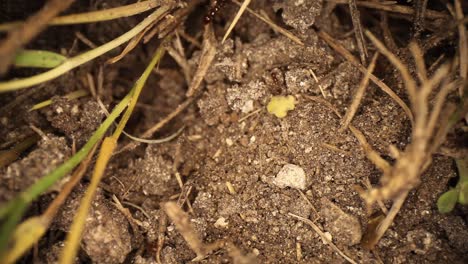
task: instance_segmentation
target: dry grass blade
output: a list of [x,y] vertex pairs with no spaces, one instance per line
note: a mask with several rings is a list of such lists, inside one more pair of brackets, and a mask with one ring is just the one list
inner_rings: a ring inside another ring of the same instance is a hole
[[[367,158],[373,162],[380,170],[384,172],[388,172],[391,167],[389,163],[384,159],[380,155],[377,151],[373,149],[366,139],[364,135],[360,130],[349,124],[348,127],[353,134],[359,142]],[[306,96],[306,98],[319,103],[325,106],[330,110],[336,114],[340,119],[341,116],[338,110],[331,103],[324,99],[320,97],[314,96]]]
[[376,229],[371,231],[372,233],[365,235],[369,239],[364,242],[363,246],[368,249],[373,249],[375,246],[383,236],[392,223],[394,219],[400,210],[405,201],[409,191],[405,191],[398,196],[394,201],[392,206],[386,217],[382,221],[379,225],[377,225]]
[[192,79],[191,74],[191,68],[189,64],[187,59],[183,53],[177,50],[173,47],[172,46],[167,48],[167,51],[170,56],[174,59],[181,69],[184,75],[185,80],[188,85]]
[[412,106],[414,106],[416,99],[416,82],[415,82],[406,66],[402,63],[400,59],[398,58],[384,46],[384,44],[377,39],[370,31],[366,31],[366,34],[368,37],[380,52],[387,57],[390,62],[398,69],[402,77],[407,89]]
[[361,101],[364,95],[366,88],[368,85],[369,80],[370,76],[375,68],[376,62],[378,57],[378,53],[376,53],[373,57],[367,71],[362,79],[351,104],[344,117],[342,123],[340,130],[343,131],[347,128],[358,109]]
[[[337,52],[341,55],[360,70],[364,74],[368,71],[353,55],[327,33],[319,30],[318,34],[321,38]],[[408,117],[412,124],[414,124],[414,120],[413,115],[410,108],[406,104],[394,91],[373,74],[371,74],[370,79],[380,88],[392,98],[396,102],[400,105]]]
[[197,255],[197,259],[201,260],[205,257],[206,253],[205,247],[202,241],[191,224],[188,215],[174,202],[168,202],[163,205],[164,210],[171,220],[175,225],[177,229],[189,246],[195,253]]
[[154,21],[158,19],[169,10],[169,6],[161,6],[138,24],[125,33],[109,42],[106,43],[92,50],[83,53],[68,59],[58,66],[50,70],[30,77],[19,79],[15,79],[8,81],[0,82],[0,92],[7,92],[26,88],[51,80],[56,78],[71,70],[104,54],[130,40],[142,31]]
[[227,38],[237,23],[242,15],[245,11],[249,4],[250,4],[251,0],[244,0],[239,10],[231,23],[224,36],[222,40],[222,43],[225,43],[224,42]]
[[6,39],[0,43],[0,61],[2,62],[0,65],[0,75],[6,73],[6,72],[11,64],[18,49],[19,49],[28,43],[39,34],[42,30],[46,28],[48,22],[50,21],[60,13],[68,8],[75,0],[49,0],[40,11],[26,20],[26,21],[22,26],[10,31]]
[[[246,9],[249,13],[253,15],[267,24],[275,31],[276,31],[290,39],[296,43],[303,46],[304,44],[299,38],[289,31],[277,25],[270,19],[264,14],[260,15],[255,11],[247,7]],[[238,2],[239,1],[234,0],[233,1],[234,3],[240,6],[242,5]]]
[[[468,76],[468,39],[466,27],[464,23],[458,24],[459,38],[459,45],[460,67],[460,75],[462,79],[466,81]],[[455,0],[455,11],[457,20],[463,20],[464,18],[463,9],[460,0]],[[463,98],[463,86],[460,86],[459,95]]]
[[377,151],[375,151],[367,141],[363,133],[352,125],[349,125],[349,128],[354,135],[358,140],[365,153],[367,158],[378,168],[384,173],[384,174],[389,172],[391,168],[390,164],[384,159],[381,156]]
[[124,135],[135,141],[142,143],[149,144],[159,144],[171,141],[172,140],[179,136],[185,128],[185,126],[182,126],[181,128],[171,135],[168,136],[164,138],[156,139],[146,139],[133,136],[130,134],[124,131],[122,131]]
[[215,250],[219,249],[225,245],[225,241],[219,240],[211,244],[204,244],[190,222],[188,214],[183,211],[175,202],[168,202],[162,205],[166,213],[175,225],[177,229],[192,250],[196,253],[197,257],[191,261],[198,261],[202,260],[209,254]]
[[[153,9],[161,4],[161,0],[148,0],[119,7],[96,11],[89,12],[85,13],[62,16],[53,18],[47,25],[67,25],[74,24],[91,23],[116,19],[118,18],[131,16],[142,13],[149,10]],[[0,24],[0,31],[8,31],[21,24],[23,22],[9,22],[11,23]]]
[[[106,64],[113,64],[119,61],[135,48],[140,42],[143,37],[147,32],[148,30],[152,28],[151,24],[150,26],[147,27],[141,32],[136,36],[129,41],[123,50],[120,54],[107,60]],[[152,25],[157,22],[157,20],[153,22]]]
[[186,94],[187,98],[193,96],[198,90],[211,64],[215,57],[216,53],[216,43],[214,34],[213,29],[211,24],[207,24],[205,27],[204,38],[202,46],[203,46],[199,64],[188,90]]
[[[408,6],[393,4],[390,5],[377,2],[369,1],[357,1],[357,5],[360,6],[369,8],[379,10],[397,13],[408,15],[412,15],[416,12],[414,9]],[[446,13],[432,10],[426,10],[426,18],[431,19],[449,19],[449,17]],[[343,4],[347,4],[349,0],[328,0],[331,2]]]
[[360,13],[358,9],[356,4],[356,0],[349,0],[349,7],[352,20],[352,24],[353,24],[355,36],[359,51],[360,55],[361,62],[362,64],[366,64],[366,62],[368,55],[367,49],[363,33],[362,26],[360,19]]
[[329,246],[330,244],[330,247],[347,261],[353,264],[357,264],[357,262],[356,262],[341,251],[337,246],[333,244],[333,242],[329,240],[327,236],[323,233],[317,225],[316,225],[310,220],[294,214],[290,213],[287,214],[307,224],[312,227],[315,232],[325,241],[326,241]]

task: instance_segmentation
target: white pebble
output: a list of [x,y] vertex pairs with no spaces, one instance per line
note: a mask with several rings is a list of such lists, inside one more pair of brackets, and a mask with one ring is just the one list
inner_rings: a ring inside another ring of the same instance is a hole
[[306,175],[303,169],[297,165],[291,164],[285,164],[279,172],[276,177],[272,183],[281,188],[289,187],[304,190],[308,187],[309,183],[308,183]]

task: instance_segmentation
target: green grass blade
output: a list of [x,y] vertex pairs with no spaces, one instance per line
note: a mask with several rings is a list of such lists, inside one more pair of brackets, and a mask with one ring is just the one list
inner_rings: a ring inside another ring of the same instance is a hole
[[25,78],[12,80],[4,82],[0,82],[0,93],[5,92],[13,91],[26,88],[55,79],[73,69],[94,59],[127,42],[141,32],[148,26],[163,15],[169,10],[169,6],[161,6],[137,25],[125,33],[111,41],[96,48],[66,60],[59,66],[40,74]]
[[122,101],[118,104],[107,118],[90,138],[86,144],[73,156],[67,161],[45,176],[20,194],[19,196],[0,208],[0,219],[2,219],[8,215],[8,217],[0,229],[0,252],[3,252],[16,225],[19,221],[23,213],[32,201],[47,190],[56,182],[67,174],[81,162],[91,150],[98,141],[103,138],[105,133],[115,120],[123,111],[127,106],[134,92],[133,88]]
[[21,67],[44,68],[54,68],[58,66],[64,62],[67,58],[60,54],[48,51],[40,50],[22,50],[17,54],[13,63],[14,67]]

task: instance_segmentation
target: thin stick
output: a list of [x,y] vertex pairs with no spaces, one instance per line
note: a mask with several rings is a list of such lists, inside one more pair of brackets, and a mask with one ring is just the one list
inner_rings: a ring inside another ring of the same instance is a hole
[[[460,67],[460,76],[463,80],[467,81],[468,69],[468,40],[466,27],[464,23],[460,23],[458,26],[459,38],[459,45]],[[463,10],[460,0],[455,0],[455,11],[457,20],[462,20],[464,19]],[[459,93],[460,97],[463,97],[463,86],[460,86]]]
[[198,259],[202,259],[206,256],[207,252],[206,248],[202,241],[199,237],[192,225],[190,221],[189,216],[174,202],[168,202],[163,204],[163,208],[166,213],[175,225],[177,229],[189,246],[196,254]]
[[421,49],[417,43],[412,41],[409,45],[409,49],[411,52],[415,61],[415,62],[417,69],[417,73],[419,78],[422,83],[426,82],[428,78],[427,76],[427,72],[424,60],[424,55]]
[[361,101],[364,96],[365,91],[367,86],[368,86],[370,76],[375,68],[376,63],[378,56],[378,51],[373,57],[369,66],[366,73],[361,81],[359,86],[357,90],[351,105],[350,106],[343,119],[342,125],[340,129],[341,132],[345,130],[348,126],[352,120],[359,107]]
[[[253,15],[267,24],[274,30],[295,42],[296,43],[303,46],[304,44],[299,38],[289,31],[277,25],[269,18],[264,14],[260,15],[255,11],[247,7],[246,9],[249,13]],[[234,0],[232,0],[233,2],[239,6],[241,6],[241,5],[238,1]]]
[[[369,8],[379,10],[397,13],[408,15],[412,15],[415,13],[414,9],[408,6],[398,5],[394,4],[390,5],[382,4],[377,2],[363,1],[357,1],[357,5],[360,6]],[[447,19],[450,17],[446,13],[432,10],[426,10],[426,18],[431,19]],[[347,4],[349,0],[329,0],[327,1],[342,4]]]
[[200,58],[198,67],[191,82],[188,90],[186,94],[187,98],[193,96],[198,90],[211,64],[215,57],[217,49],[216,46],[215,38],[212,25],[210,23],[205,26],[204,38],[203,36],[202,52]]
[[237,23],[242,15],[245,11],[245,10],[248,6],[250,4],[251,0],[244,0],[239,10],[231,23],[224,36],[222,40],[222,43],[225,43],[224,42],[227,38]]
[[[105,21],[131,16],[142,13],[157,7],[161,4],[161,0],[148,0],[119,7],[96,11],[77,14],[62,16],[54,18],[47,24],[50,25],[55,26],[64,25],[79,24],[100,22]],[[23,22],[17,21],[15,22],[11,22],[0,25],[0,31],[7,31],[12,29],[17,26],[18,26]]]
[[[355,66],[364,74],[368,71],[353,55],[340,44],[330,36],[330,35],[323,31],[319,31],[318,34],[321,38],[329,44],[332,48],[346,59]],[[378,78],[375,75],[371,74],[370,79],[380,88],[386,93],[394,100],[400,105],[408,117],[412,124],[414,124],[414,120],[413,115],[410,109],[402,99],[389,87]]]
[[399,71],[407,88],[410,100],[413,106],[416,104],[416,83],[412,77],[409,71],[402,62],[402,61],[386,48],[383,43],[378,40],[370,31],[366,31],[367,36],[373,43],[380,52],[388,58],[388,59]]
[[309,68],[308,70],[314,79],[317,84],[318,84],[319,90],[320,90],[323,97],[326,98],[326,96],[322,86],[319,81],[316,75],[313,70]]
[[368,55],[367,48],[366,46],[361,24],[360,17],[360,13],[358,9],[357,10],[356,0],[349,0],[349,2],[348,2],[354,30],[355,36],[359,51],[360,55],[361,63],[365,66]]
[[[360,130],[349,124],[349,129],[358,140],[367,158],[375,164],[378,168],[384,172],[388,172],[391,167],[389,163],[384,159],[380,155],[377,151],[373,149],[366,139],[364,135]],[[325,106],[330,110],[336,114],[340,118],[342,118],[338,110],[331,103],[324,99],[320,97],[314,96],[304,96],[311,100],[319,103]]]
[[373,238],[365,244],[366,248],[371,249],[376,245],[388,229],[393,222],[394,219],[400,210],[405,201],[409,191],[407,190],[402,193],[395,199],[393,204],[390,210],[385,218],[377,227],[374,233],[371,237]]
[[357,262],[356,262],[341,251],[337,246],[333,244],[333,242],[329,240],[327,236],[323,233],[317,225],[310,220],[300,216],[290,213],[287,214],[307,224],[312,227],[312,228],[330,247],[347,261],[353,264],[357,264]]

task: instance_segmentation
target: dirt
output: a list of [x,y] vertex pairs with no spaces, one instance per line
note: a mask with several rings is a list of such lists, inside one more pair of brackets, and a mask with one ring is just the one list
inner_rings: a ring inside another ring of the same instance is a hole
[[[316,35],[317,27],[332,33],[352,54],[359,54],[353,34],[345,34],[352,29],[351,20],[342,15],[347,9],[324,1],[306,0],[285,1],[253,0],[250,8],[264,10],[280,25],[290,30],[304,42],[303,47],[272,30],[252,15],[245,14],[231,37],[223,44],[219,43],[217,54],[205,78],[201,93],[191,105],[154,136],[158,138],[174,134],[182,125],[186,126],[181,135],[169,142],[152,145],[143,144],[135,149],[116,154],[111,160],[89,213],[77,263],[156,263],[158,237],[165,228],[161,257],[162,263],[185,263],[197,257],[172,222],[167,222],[161,203],[172,200],[182,201],[196,231],[205,244],[224,239],[232,242],[245,256],[253,256],[257,263],[346,263],[312,227],[292,216],[292,214],[312,220],[339,249],[359,263],[466,263],[468,246],[468,210],[460,205],[450,214],[439,214],[436,204],[438,197],[448,189],[457,173],[452,157],[436,155],[417,188],[411,192],[399,214],[374,251],[366,250],[360,243],[368,222],[380,209],[376,206],[368,208],[355,187],[364,187],[367,180],[377,186],[381,173],[366,157],[358,141],[349,130],[340,131],[341,120],[326,104],[310,98],[317,97],[332,103],[341,113],[345,113],[362,78],[358,69],[341,57]],[[89,89],[86,74],[96,77],[103,66],[104,77],[101,98],[109,110],[127,93],[144,68],[155,47],[156,40],[140,46],[114,65],[104,65],[105,60],[118,54],[118,50],[38,88],[2,95],[0,138],[4,148],[32,133],[31,124],[44,133],[40,141],[9,166],[0,170],[0,203],[5,202],[60,164],[84,144],[106,116],[98,103],[90,96],[75,100],[64,99],[63,95],[80,88]],[[376,86],[371,84],[352,123],[378,152],[392,163],[389,144],[403,150],[410,141],[411,125],[400,106]],[[151,76],[126,131],[137,136],[165,117],[184,101],[187,88],[183,73],[169,57],[159,65],[159,73]],[[19,263],[55,263],[78,204],[89,181],[89,173],[69,197],[46,235],[38,244],[38,251],[28,253]],[[127,30],[144,15],[112,22],[73,27],[97,44],[102,44]],[[275,178],[285,165],[302,168],[307,183],[303,191],[278,184]],[[285,118],[278,118],[265,110],[270,98],[277,95],[293,95],[297,103]],[[399,76],[382,58],[375,73],[407,101]],[[214,19],[216,37],[220,41],[224,33],[225,25],[235,14],[238,6],[226,2]],[[184,25],[186,32],[199,32],[208,3],[204,3],[192,14],[197,23]],[[132,1],[104,0],[76,6],[77,11],[121,5]],[[202,263],[232,263],[232,259],[226,250],[219,250],[207,256]],[[43,211],[57,193],[57,185],[32,206],[30,213]],[[190,70],[194,73],[200,59],[200,51],[190,46],[186,51]],[[69,55],[88,49],[82,42],[76,41],[61,46]],[[28,111],[33,104],[52,98],[52,105],[37,111]],[[114,196],[130,211],[130,217],[116,207]],[[51,40],[33,42],[30,47],[45,47]],[[454,133],[447,144],[466,136]],[[124,137],[118,144],[122,146],[133,141]],[[377,13],[362,9],[365,14],[378,18]],[[182,190],[175,175],[182,178]],[[398,25],[400,17],[390,21]],[[385,201],[386,208],[390,208],[391,202]],[[445,48],[453,48],[449,42]]]

